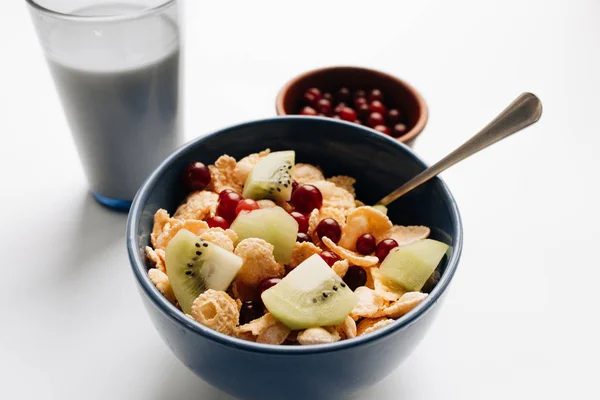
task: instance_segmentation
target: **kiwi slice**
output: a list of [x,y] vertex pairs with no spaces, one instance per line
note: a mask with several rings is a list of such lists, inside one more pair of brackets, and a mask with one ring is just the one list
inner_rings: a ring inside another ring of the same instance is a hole
[[265,306],[274,317],[294,331],[313,327],[338,325],[343,322],[358,302],[358,298],[341,279],[325,262],[319,255],[313,255],[303,262],[293,270],[277,284],[263,292],[261,297]]
[[382,205],[376,205],[372,207],[375,209],[376,209],[381,212],[385,215],[387,215],[387,211],[388,211],[386,206]]
[[229,228],[236,232],[238,236],[238,241],[248,238],[259,238],[271,243],[274,247],[274,256],[277,262],[284,264],[288,264],[290,260],[293,248],[296,241],[298,230],[298,224],[293,217],[280,207],[264,208],[246,213],[240,213]]
[[226,291],[244,262],[240,257],[200,238],[188,230],[182,229],[174,236],[166,247],[165,258],[167,272],[174,294],[182,309],[186,313],[190,314],[192,304],[198,295],[209,289]]
[[424,239],[404,246],[393,248],[380,266],[380,273],[393,283],[399,285],[408,291],[420,291],[434,271],[450,247],[446,244],[432,239]]
[[295,158],[295,151],[281,151],[272,153],[264,157],[257,163],[248,176],[243,189],[243,197],[257,200],[262,199],[268,199],[288,201],[291,199],[292,187],[292,179],[291,174],[294,166]]

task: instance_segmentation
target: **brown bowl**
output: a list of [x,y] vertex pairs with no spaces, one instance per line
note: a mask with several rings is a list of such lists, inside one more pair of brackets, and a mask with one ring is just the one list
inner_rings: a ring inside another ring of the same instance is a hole
[[405,82],[389,74],[375,70],[357,67],[339,66],[312,70],[297,76],[285,84],[278,94],[276,101],[276,110],[278,115],[297,115],[305,105],[304,94],[307,90],[313,87],[319,88],[323,92],[331,92],[334,96],[340,87],[346,87],[352,92],[361,89],[368,92],[376,87],[383,92],[385,105],[389,108],[398,108],[404,115],[404,122],[407,126],[407,132],[396,139],[412,147],[416,137],[424,128],[428,119],[428,109],[424,99],[414,88]]

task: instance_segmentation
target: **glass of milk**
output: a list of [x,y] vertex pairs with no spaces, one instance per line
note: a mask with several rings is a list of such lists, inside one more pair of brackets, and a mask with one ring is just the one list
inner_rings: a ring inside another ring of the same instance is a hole
[[27,0],[38,35],[44,51],[93,195],[98,202],[113,209],[127,210],[138,189],[151,171],[173,150],[182,142],[179,126],[179,52],[180,38],[176,0]]

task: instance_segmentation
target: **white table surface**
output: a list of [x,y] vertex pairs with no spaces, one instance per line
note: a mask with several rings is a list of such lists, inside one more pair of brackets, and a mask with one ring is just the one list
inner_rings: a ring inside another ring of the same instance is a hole
[[[463,258],[441,314],[420,346],[405,363],[379,384],[354,399],[600,399],[597,377],[599,353],[598,301],[600,219],[599,206],[600,22],[599,0],[397,1],[211,2],[186,0],[185,5],[185,128],[189,139],[231,124],[274,115],[274,94],[288,78],[310,68],[335,64],[356,64],[385,69],[411,82],[422,92],[430,107],[430,120],[415,149],[431,163],[468,138],[522,91],[534,91],[544,102],[544,115],[537,125],[442,174],[458,201],[464,221],[465,239]],[[0,17],[0,133],[1,268],[0,311],[0,399],[231,399],[194,376],[170,352],[152,326],[141,303],[127,260],[124,236],[126,217],[98,207],[86,192],[86,183],[24,2],[4,0]]]

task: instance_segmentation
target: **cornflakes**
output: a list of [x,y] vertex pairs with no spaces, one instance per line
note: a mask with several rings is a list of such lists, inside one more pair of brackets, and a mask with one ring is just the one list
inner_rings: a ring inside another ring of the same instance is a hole
[[345,189],[337,186],[331,182],[323,180],[318,180],[320,181],[311,182],[311,184],[319,189],[323,197],[323,207],[333,207],[348,211],[355,208],[355,201],[353,195]]
[[291,259],[289,263],[289,268],[294,268],[312,255],[321,253],[321,249],[310,242],[295,242],[292,252]]
[[362,286],[357,288],[354,292],[358,297],[359,301],[352,311],[350,315],[354,320],[364,317],[370,318],[375,316],[382,310],[385,305],[384,299],[376,292],[366,287]]
[[401,298],[406,292],[400,288],[390,284],[383,276],[380,272],[378,268],[372,268],[371,273],[373,280],[374,290],[379,294],[387,301],[393,302]]
[[161,294],[163,294],[167,300],[175,305],[176,299],[172,289],[170,282],[167,275],[162,271],[158,269],[153,268],[148,271],[148,275],[153,284],[154,284]]
[[425,299],[428,295],[424,293],[418,292],[408,292],[399,299],[383,310],[383,315],[392,318],[398,318],[404,315],[413,309]]
[[[148,259],[152,261],[154,265],[155,268],[161,271],[166,273],[166,268],[164,260],[164,251],[160,250],[155,251],[151,247],[147,246],[146,245],[145,249]],[[162,258],[159,254],[159,252],[162,253]]]
[[[336,341],[336,337],[329,332],[325,329],[321,327],[313,327],[315,328],[310,328],[303,331],[297,335],[297,341],[302,345],[307,345],[322,344],[331,343]],[[339,336],[338,334],[337,340],[339,340]]]
[[195,234],[195,235],[199,235],[210,228],[205,221],[199,220],[186,220],[184,221],[179,221],[159,235],[156,241],[156,245],[154,246],[156,250],[162,249],[162,250],[166,249],[169,242],[181,229],[185,229]]
[[285,272],[284,267],[276,262],[273,253],[273,245],[259,238],[249,238],[241,241],[235,249],[234,253],[242,258],[243,262],[242,266],[237,275],[237,279],[248,286],[253,287],[258,285],[264,280],[270,278],[280,278],[284,276]]
[[200,191],[197,191],[189,195],[186,200],[185,203],[178,207],[174,216],[174,218],[182,220],[203,220],[213,215],[213,209],[215,213],[218,203],[218,194],[207,190]]
[[297,181],[300,184],[312,183],[312,182],[324,180],[325,179],[322,172],[318,167],[308,164],[297,163],[294,167],[292,174],[293,179]]
[[332,269],[339,277],[343,278],[346,274],[348,270],[349,266],[349,264],[347,260],[338,260],[332,265]]
[[233,334],[238,324],[239,316],[238,308],[236,302],[225,292],[209,289],[198,296],[194,301],[192,305],[191,312],[192,317],[201,324],[225,334],[229,335]]
[[354,184],[356,183],[356,179],[348,176],[334,176],[326,180],[333,183],[337,186],[344,189],[349,192],[352,196],[356,196],[355,191]]
[[373,207],[365,206],[354,209],[348,214],[345,228],[342,232],[342,236],[338,244],[347,249],[354,250],[357,239],[364,234],[368,233],[374,236],[377,242],[387,237],[387,234],[393,226],[391,222],[387,216]]
[[391,324],[395,321],[394,320],[383,317],[379,318],[371,319],[365,319],[358,323],[357,328],[357,336],[361,336],[382,328]]
[[[200,234],[200,238],[205,240],[222,248],[233,253],[234,249],[234,243],[237,238],[237,234],[233,231],[229,229],[225,230],[218,228],[212,228]],[[226,232],[229,231],[229,234]]]
[[226,189],[230,189],[238,193],[242,193],[242,184],[238,183],[235,177],[236,161],[234,158],[227,155],[223,155],[217,159],[214,165],[209,166],[211,177],[210,187],[216,194]]
[[234,175],[235,182],[241,186],[243,186],[246,181],[248,176],[253,169],[256,164],[264,157],[270,153],[269,148],[259,153],[255,153],[245,157],[240,160],[235,166],[233,175]]
[[393,239],[397,242],[399,246],[407,245],[416,241],[424,239],[430,236],[430,228],[423,226],[404,226],[394,225],[385,236]]

